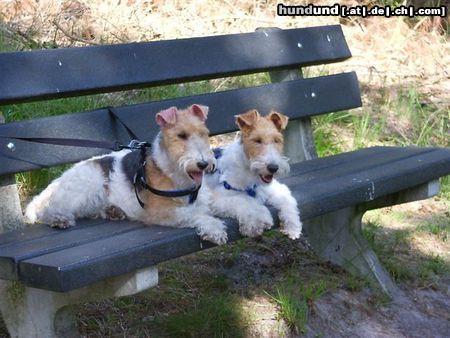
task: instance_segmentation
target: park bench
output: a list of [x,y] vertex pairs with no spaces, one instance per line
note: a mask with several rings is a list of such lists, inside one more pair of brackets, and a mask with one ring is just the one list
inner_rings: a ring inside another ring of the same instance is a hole
[[[361,107],[360,90],[355,72],[308,78],[302,78],[301,67],[342,61],[352,57],[339,25],[285,30],[270,28],[250,33],[143,43],[6,53],[0,54],[0,105],[118,91],[264,72],[269,72],[272,83],[257,86],[131,105],[114,107],[118,117],[142,140],[151,140],[158,130],[153,120],[155,112],[171,106],[185,107],[195,102],[211,107],[207,123],[212,135],[236,131],[233,115],[255,108],[264,114],[273,109],[289,115],[290,122],[285,134],[287,155],[291,158],[291,174],[282,180],[289,185],[298,200],[305,233],[314,251],[322,258],[374,282],[393,298],[399,291],[363,237],[361,231],[361,218],[366,210],[427,198],[439,192],[439,177],[450,174],[450,149],[407,147],[374,147],[317,159],[311,124],[311,116]],[[30,142],[27,138],[70,138],[118,141],[126,145],[130,139],[126,130],[104,107],[96,110],[28,120],[0,125],[0,233],[0,299],[0,310],[11,335],[21,337],[67,337],[76,334],[75,321],[70,312],[70,304],[133,294],[154,286],[158,283],[158,263],[212,247],[211,243],[200,241],[194,230],[155,226],[148,226],[128,221],[82,220],[76,227],[65,230],[52,229],[45,225],[24,226],[13,174],[78,161],[107,152],[107,150]],[[236,221],[229,219],[229,241],[240,239]]]

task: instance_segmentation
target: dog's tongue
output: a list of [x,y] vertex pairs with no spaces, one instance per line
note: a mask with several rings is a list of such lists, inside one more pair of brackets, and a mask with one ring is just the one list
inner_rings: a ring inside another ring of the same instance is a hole
[[265,175],[263,176],[262,174],[261,178],[263,181],[263,182],[267,183],[271,183],[272,179],[273,179],[273,175]]
[[203,174],[204,173],[200,171],[196,171],[194,172],[190,172],[189,175],[195,182],[198,185],[202,183]]

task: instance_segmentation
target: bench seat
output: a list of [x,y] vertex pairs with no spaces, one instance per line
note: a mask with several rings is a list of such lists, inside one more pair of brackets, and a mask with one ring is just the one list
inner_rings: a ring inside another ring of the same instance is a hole
[[[0,278],[20,280],[29,286],[61,292],[73,290],[110,277],[122,274],[208,248],[214,246],[208,242],[201,241],[193,229],[180,229],[157,226],[148,227],[136,222],[124,221],[109,222],[102,220],[83,221],[76,227],[66,230],[53,229],[44,225],[36,226],[26,231],[15,231],[0,236]],[[299,163],[292,166],[290,175],[282,181],[289,185],[299,202],[302,218],[306,220],[347,207],[372,201],[436,179],[450,171],[450,149],[406,147],[373,147],[328,157]],[[232,242],[240,238],[236,221],[228,220],[229,237]]]

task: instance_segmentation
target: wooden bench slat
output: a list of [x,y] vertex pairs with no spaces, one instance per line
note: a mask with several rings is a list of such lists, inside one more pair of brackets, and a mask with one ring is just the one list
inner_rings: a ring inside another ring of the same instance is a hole
[[305,166],[295,167],[284,181],[288,184],[294,182],[297,184],[314,184],[324,179],[331,179],[345,175],[351,175],[369,169],[385,165],[389,165],[396,161],[403,161],[407,159],[435,151],[435,148],[401,147],[372,147],[363,150],[351,157],[351,162],[340,159],[339,162],[335,161],[323,161],[319,160],[315,161],[314,166]]
[[[86,285],[108,277],[118,275],[174,258],[179,257],[214,246],[209,242],[202,242],[193,229],[180,229],[168,227],[152,226],[129,232],[110,239],[102,240],[71,248],[61,252],[45,255],[32,259],[24,261],[20,264],[21,280],[30,285],[34,285],[40,288],[63,292]],[[230,241],[239,238],[236,224],[233,231],[229,230]],[[230,224],[230,229],[234,228]]]
[[115,91],[136,88],[245,74],[307,65],[322,64],[344,60],[351,56],[340,25],[283,30],[264,29],[251,33],[138,43],[91,47],[7,53],[0,54],[0,104],[18,103],[27,101]]
[[12,245],[0,246],[0,266],[5,268],[0,269],[0,279],[17,279],[17,271],[14,270],[17,262],[50,253],[62,251],[69,248],[108,238],[132,231],[144,227],[141,223],[127,221],[117,222],[99,223],[95,219],[92,223],[82,227],[64,230],[57,230],[50,236],[42,237],[30,240],[16,242]]
[[[293,174],[303,172],[307,175],[316,175],[312,182],[297,180],[285,179],[299,202],[303,219],[307,219],[393,193],[436,179],[450,171],[450,149],[429,149],[389,147],[376,147],[300,163],[292,166]],[[211,246],[205,242],[201,246],[199,238],[192,229],[179,229],[160,227],[149,227],[106,239],[33,258],[20,262],[20,278],[29,285],[59,291],[67,291],[109,276],[123,273],[140,267],[152,265],[168,259],[175,258]],[[228,220],[230,240],[239,239],[236,222]],[[382,154],[391,158],[389,162],[370,163],[371,159]],[[335,167],[346,166],[350,171],[340,170],[335,176],[326,174]],[[360,167],[359,171],[351,170],[355,162],[368,164]],[[315,168],[310,167],[315,162],[321,164]],[[411,156],[403,157],[404,150]]]
[[[274,109],[287,114],[293,119],[353,108],[361,106],[361,101],[357,78],[354,72],[340,74],[265,85],[256,87],[239,89],[128,106],[120,107],[116,109],[122,120],[143,140],[151,140],[158,130],[153,118],[159,110],[172,106],[185,107],[193,103],[200,103],[210,106],[210,115],[207,123],[212,135],[220,134],[236,130],[233,115],[255,108],[264,114]],[[121,125],[112,120],[106,109],[102,109],[94,111],[57,116],[5,124],[0,126],[0,136],[51,137],[82,138],[104,140],[119,140],[128,144],[128,136]],[[107,152],[106,150],[46,145],[14,140],[0,137],[0,158],[2,162],[0,169],[0,175],[35,169],[60,164],[74,162]],[[9,151],[6,146],[10,142],[15,143],[15,151]]]
[[[389,162],[367,167],[359,172],[353,170],[354,162],[350,161],[345,164],[348,170],[341,170],[339,175],[326,175],[327,171],[322,171],[324,178],[318,176],[309,182],[300,179],[296,180],[287,179],[291,188],[301,207],[303,217],[308,218],[328,212],[359,204],[434,180],[446,175],[450,172],[450,148],[424,148],[430,151],[418,152],[412,156],[402,157],[402,156]],[[407,149],[392,147],[384,147],[384,157],[391,152],[401,154]],[[367,158],[361,161],[371,161],[370,151]],[[302,170],[298,168],[294,170]]]
[[[6,232],[1,234],[0,239],[0,249],[5,246],[37,239],[60,234],[61,230],[53,228],[47,226],[35,225],[29,225],[31,226],[24,229]],[[78,224],[79,226],[68,229],[65,231],[78,231],[83,228],[87,226],[91,226],[103,222],[99,219],[97,220],[78,220]]]

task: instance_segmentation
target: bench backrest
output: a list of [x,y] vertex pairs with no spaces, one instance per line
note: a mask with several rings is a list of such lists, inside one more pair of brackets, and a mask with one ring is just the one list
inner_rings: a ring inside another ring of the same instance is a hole
[[[270,29],[260,29],[252,33],[141,43],[9,53],[0,54],[0,105],[116,91],[263,72],[271,72],[272,84],[258,86],[126,106],[116,107],[119,116],[142,140],[151,140],[157,131],[153,118],[155,113],[170,106],[184,107],[193,103],[200,103],[210,107],[210,115],[207,123],[212,135],[224,133],[236,130],[233,115],[255,108],[264,114],[274,109],[286,114],[293,120],[299,120],[298,124],[291,124],[288,137],[304,143],[311,143],[310,116],[357,107],[361,105],[360,93],[356,76],[353,72],[306,79],[302,79],[299,67],[342,61],[351,56],[340,26],[325,26],[290,30]],[[104,150],[41,144],[15,140],[7,137],[37,137],[82,138],[102,140],[116,140],[126,143],[129,138],[123,127],[114,120],[105,108],[91,111],[16,122],[0,125],[0,176],[61,164],[75,162],[107,151]],[[287,151],[297,160],[314,157],[314,144],[296,145],[292,140],[286,143],[302,150],[295,155],[293,151]]]

